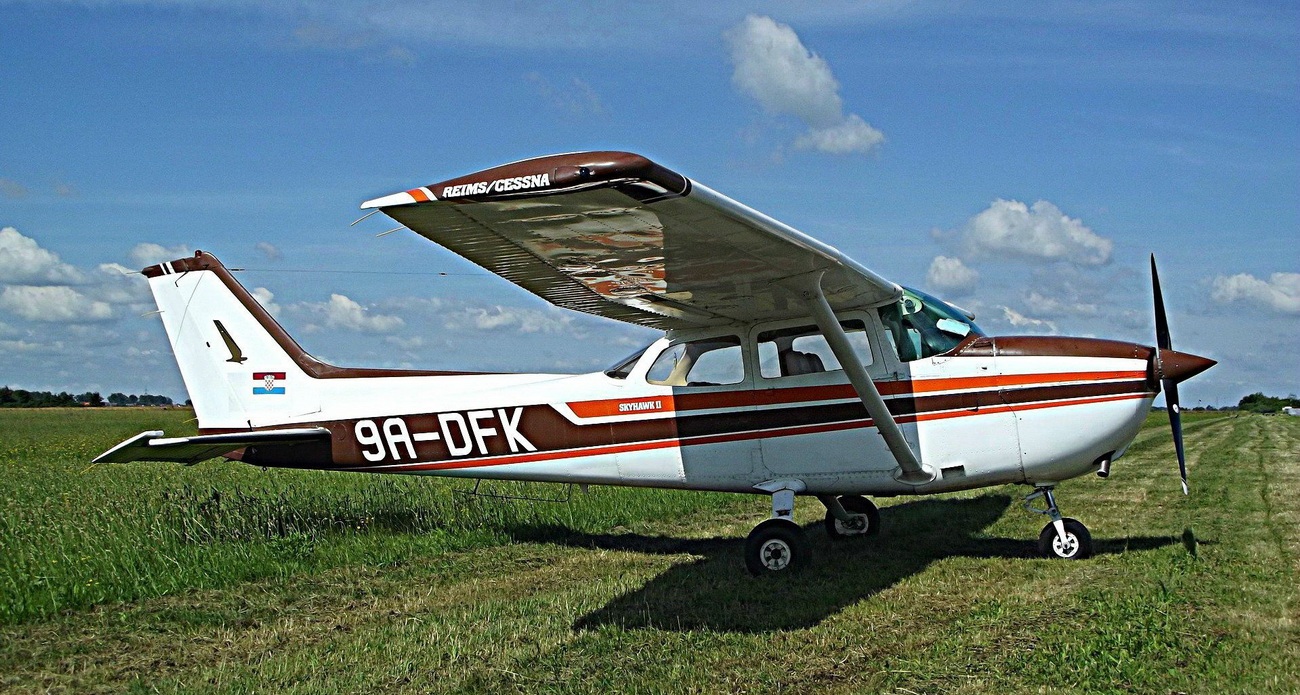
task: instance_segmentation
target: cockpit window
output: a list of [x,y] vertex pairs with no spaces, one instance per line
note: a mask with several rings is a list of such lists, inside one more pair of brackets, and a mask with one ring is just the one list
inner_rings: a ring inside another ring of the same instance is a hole
[[733,336],[723,336],[675,344],[662,352],[647,373],[647,381],[653,384],[673,386],[713,386],[739,383],[745,378],[740,338]]
[[953,349],[970,335],[984,336],[978,326],[961,312],[928,294],[905,287],[903,295],[899,302],[880,309],[880,317],[886,329],[886,333],[900,360],[906,362],[942,354]]
[[643,354],[650,346],[648,345],[639,349],[616,363],[604,372],[609,378],[622,379],[626,379],[636,365]]

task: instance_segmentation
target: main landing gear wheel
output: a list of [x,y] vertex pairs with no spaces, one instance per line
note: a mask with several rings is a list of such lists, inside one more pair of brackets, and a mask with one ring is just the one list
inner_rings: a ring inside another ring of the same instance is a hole
[[829,537],[833,540],[844,540],[861,537],[877,535],[880,528],[880,517],[878,508],[867,498],[856,495],[846,495],[838,498],[839,503],[846,511],[855,516],[854,520],[846,524],[835,517],[828,509],[824,522],[825,529]]
[[804,568],[809,564],[811,555],[809,543],[802,529],[792,521],[782,518],[768,519],[754,528],[747,538],[745,549],[745,560],[748,571],[755,576],[783,574],[791,574]]
[[1073,518],[1063,518],[1064,536],[1059,533],[1055,522],[1048,523],[1039,534],[1038,547],[1040,554],[1047,558],[1075,560],[1084,559],[1092,555],[1093,547],[1091,536],[1085,525]]

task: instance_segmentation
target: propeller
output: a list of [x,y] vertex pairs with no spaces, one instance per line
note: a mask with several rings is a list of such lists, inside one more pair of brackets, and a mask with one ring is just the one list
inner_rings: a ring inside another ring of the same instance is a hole
[[1177,384],[1179,380],[1175,375],[1167,375],[1163,365],[1166,350],[1173,354],[1169,328],[1157,271],[1155,257],[1151,254],[1151,270],[1154,300],[1157,347],[1155,359],[1159,369],[1161,385],[1164,392],[1167,410],[1177,457],[1183,495],[1189,495]]

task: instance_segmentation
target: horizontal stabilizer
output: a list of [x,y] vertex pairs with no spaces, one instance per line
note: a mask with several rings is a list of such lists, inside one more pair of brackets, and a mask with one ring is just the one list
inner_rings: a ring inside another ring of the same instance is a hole
[[164,438],[162,430],[146,431],[121,443],[94,459],[93,463],[123,463],[135,461],[163,461],[190,464],[221,456],[240,449],[256,445],[289,445],[321,442],[329,439],[330,431],[322,427],[241,432],[187,437]]

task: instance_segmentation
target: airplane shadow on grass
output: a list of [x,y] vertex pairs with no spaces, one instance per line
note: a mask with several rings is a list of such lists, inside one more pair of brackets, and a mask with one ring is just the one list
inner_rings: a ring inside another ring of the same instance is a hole
[[[819,522],[804,527],[813,549],[813,564],[800,575],[752,578],[746,573],[743,560],[744,538],[679,539],[633,534],[586,534],[555,527],[516,528],[514,536],[517,540],[653,554],[689,554],[703,557],[698,561],[676,565],[635,590],[576,620],[574,629],[592,629],[607,625],[681,631],[701,629],[748,633],[798,629],[813,626],[847,606],[873,596],[926,569],[931,563],[950,557],[1003,558],[1037,558],[1036,540],[989,537],[982,534],[1012,505],[1007,495],[991,495],[970,499],[928,499],[882,508],[882,535],[842,542],[829,541]],[[1180,543],[1176,536],[1094,540],[1095,554],[1112,554],[1132,550],[1146,550]]]

